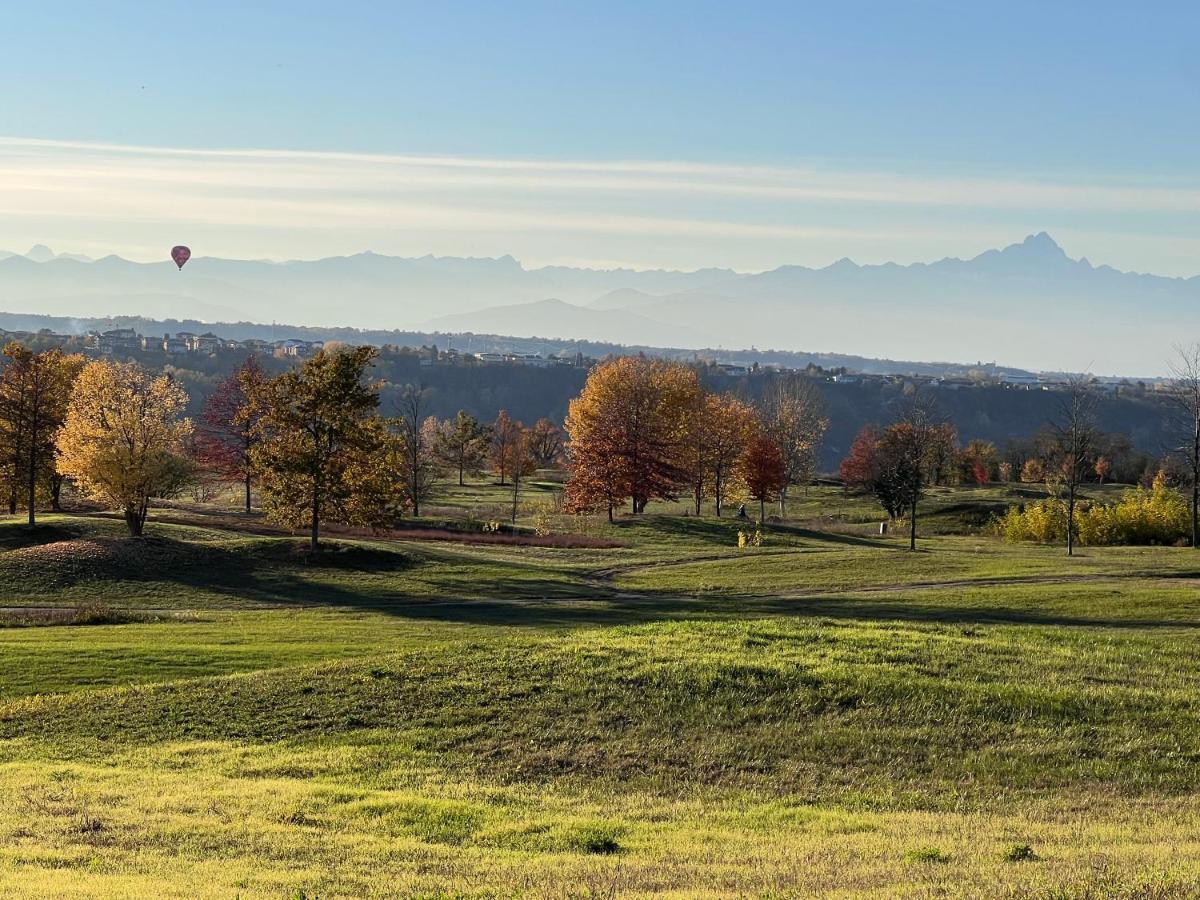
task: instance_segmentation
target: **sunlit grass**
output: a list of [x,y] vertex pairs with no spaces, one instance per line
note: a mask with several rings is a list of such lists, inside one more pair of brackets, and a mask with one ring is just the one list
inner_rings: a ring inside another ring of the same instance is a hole
[[[56,625],[11,611],[0,630],[0,896],[28,897],[647,896],[829,896],[1188,897],[1199,894],[1200,663],[1195,652],[1200,554],[1177,548],[1088,548],[1069,561],[1059,548],[1004,544],[978,531],[980,510],[1009,502],[1011,489],[937,491],[920,554],[877,532],[870,503],[823,489],[791,499],[789,524],[768,523],[764,547],[737,549],[739,521],[662,515],[568,524],[620,539],[622,548],[590,550],[358,539],[316,564],[297,551],[294,539],[205,527],[203,510],[189,512],[196,525],[151,522],[149,543],[126,544],[117,522],[96,517],[48,516],[39,532],[0,522],[0,605],[157,611],[123,624]],[[500,487],[449,488],[430,518],[480,513],[503,499]]]

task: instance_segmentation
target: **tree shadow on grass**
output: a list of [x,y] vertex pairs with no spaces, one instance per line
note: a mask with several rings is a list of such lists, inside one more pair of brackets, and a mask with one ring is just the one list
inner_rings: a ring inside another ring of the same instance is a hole
[[[70,605],[73,585],[87,586],[93,597],[111,584],[113,597],[120,597],[120,586],[159,586],[167,591],[182,589],[178,607],[188,608],[187,590],[221,598],[220,608],[326,608],[374,612],[411,619],[538,628],[636,624],[679,619],[730,619],[778,616],[856,621],[1095,627],[1127,629],[1196,628],[1199,623],[1182,618],[1092,615],[1016,606],[954,606],[915,599],[885,598],[848,591],[833,595],[781,597],[745,594],[698,596],[666,591],[623,591],[602,579],[569,568],[549,569],[541,562],[487,560],[481,563],[430,550],[343,544],[340,551],[307,558],[302,542],[276,539],[249,540],[232,546],[209,545],[158,537],[149,540],[113,542],[123,555],[79,567],[69,554],[61,563],[66,580],[54,585],[56,605]],[[136,591],[130,589],[131,602],[118,604],[137,608]],[[29,573],[38,572],[39,561],[34,560]],[[5,576],[19,576],[21,572],[5,570]]]

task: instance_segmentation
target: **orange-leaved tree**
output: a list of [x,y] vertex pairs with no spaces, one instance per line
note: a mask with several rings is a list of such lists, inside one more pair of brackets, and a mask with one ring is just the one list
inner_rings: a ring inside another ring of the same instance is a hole
[[717,517],[721,516],[725,498],[730,482],[736,474],[736,464],[755,434],[757,426],[755,410],[748,404],[730,395],[708,395],[705,399],[702,416],[693,426],[699,428],[705,433],[709,451],[706,477],[711,485],[711,490]]
[[624,357],[608,361],[593,369],[579,397],[571,402],[565,427],[569,437],[569,479],[566,495],[567,508],[577,510],[606,508],[611,520],[613,508],[631,500],[634,514],[642,513],[651,499],[674,499],[689,479],[684,455],[690,420],[702,391],[696,372],[681,363],[637,357]]
[[776,499],[786,487],[788,480],[787,466],[784,455],[776,440],[762,431],[752,436],[738,462],[738,473],[751,498],[760,503],[760,523],[765,522],[765,504]]
[[25,495],[29,525],[35,524],[38,493],[48,493],[56,503],[58,481],[54,457],[55,440],[66,416],[72,387],[85,362],[81,355],[67,355],[57,348],[35,353],[18,342],[7,344],[3,351],[5,365],[0,373],[0,464],[4,467],[0,477],[8,485],[10,512],[15,512],[19,492]]

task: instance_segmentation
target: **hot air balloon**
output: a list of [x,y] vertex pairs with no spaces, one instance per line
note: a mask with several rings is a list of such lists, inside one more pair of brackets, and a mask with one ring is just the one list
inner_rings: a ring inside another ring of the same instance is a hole
[[191,252],[187,246],[180,245],[172,248],[171,252],[171,256],[177,267],[181,270],[184,265],[190,258]]

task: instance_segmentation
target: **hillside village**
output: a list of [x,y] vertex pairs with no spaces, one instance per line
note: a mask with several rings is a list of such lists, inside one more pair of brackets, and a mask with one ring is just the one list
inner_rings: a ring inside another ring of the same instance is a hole
[[[0,342],[14,340],[29,344],[69,348],[100,356],[163,354],[170,357],[254,354],[279,358],[305,359],[332,342],[294,337],[275,339],[225,337],[210,331],[145,334],[128,327],[100,330],[92,329],[81,335],[55,332],[45,329],[35,333],[0,328]],[[828,368],[810,363],[802,368],[758,361],[754,352],[730,351],[723,360],[695,351],[690,361],[707,367],[715,374],[738,378],[766,373],[799,373],[836,385],[905,385],[949,391],[998,386],[1010,390],[1062,391],[1069,385],[1063,373],[1037,373],[988,365],[964,366],[940,376],[909,371],[867,372],[844,366]],[[453,347],[382,345],[385,351],[418,356],[420,367],[495,365],[541,368],[564,367],[589,369],[600,360],[579,352],[541,353],[461,350]],[[1097,375],[1091,381],[1098,390],[1115,395],[1141,396],[1167,388],[1167,379],[1134,379]],[[679,351],[662,348],[660,353],[666,358],[679,358]],[[451,342],[464,336],[445,335]]]

